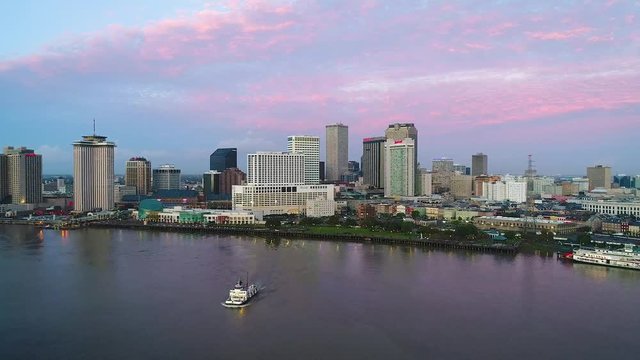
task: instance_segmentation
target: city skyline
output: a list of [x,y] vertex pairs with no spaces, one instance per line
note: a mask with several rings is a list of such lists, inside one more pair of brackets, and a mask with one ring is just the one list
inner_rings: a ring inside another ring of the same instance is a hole
[[[288,135],[318,135],[324,145],[324,125],[339,122],[349,126],[349,160],[360,161],[362,138],[382,136],[389,123],[413,122],[420,133],[419,163],[428,168],[431,159],[446,156],[470,167],[472,154],[481,152],[491,157],[490,173],[522,174],[532,153],[540,174],[586,175],[585,168],[599,164],[610,166],[613,173],[639,174],[640,165],[628,149],[640,127],[639,3],[614,1],[578,4],[550,2],[391,2],[357,1],[345,3],[298,1],[200,3],[157,1],[80,6],[78,1],[69,1],[66,6],[47,1],[9,4],[0,16],[0,30],[15,35],[0,44],[0,104],[3,120],[0,144],[22,144],[43,155],[43,174],[71,174],[73,167],[72,143],[80,136],[90,134],[95,116],[98,132],[116,143],[115,173],[123,174],[127,158],[144,156],[154,164],[175,163],[186,174],[198,174],[207,169],[209,154],[217,148],[238,147],[239,167],[246,170],[246,154],[258,151],[285,151]],[[322,145],[320,159],[327,159]]]

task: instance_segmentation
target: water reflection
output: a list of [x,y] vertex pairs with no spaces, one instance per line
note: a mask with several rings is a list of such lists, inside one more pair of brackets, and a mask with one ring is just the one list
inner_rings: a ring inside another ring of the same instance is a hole
[[572,266],[576,273],[580,275],[599,282],[603,282],[609,279],[612,279],[637,282],[640,280],[640,272],[637,270],[609,267],[597,265],[578,263],[571,263],[568,265]]

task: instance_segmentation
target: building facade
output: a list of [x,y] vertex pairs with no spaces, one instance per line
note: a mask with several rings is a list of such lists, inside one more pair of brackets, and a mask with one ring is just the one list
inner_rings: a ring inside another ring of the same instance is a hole
[[8,178],[7,159],[6,155],[0,153],[0,204],[5,202],[8,197]]
[[243,171],[238,168],[229,168],[224,170],[221,174],[220,179],[220,193],[223,199],[231,199],[232,195],[232,187],[235,185],[241,185],[245,183],[247,176]]
[[640,202],[627,202],[605,201],[581,201],[581,206],[583,210],[585,210],[601,214],[614,215],[632,215],[638,217],[640,216]]
[[181,170],[177,168],[171,164],[166,164],[159,167],[160,168],[153,169],[153,188],[154,192],[162,190],[176,190],[180,189],[181,175]]
[[114,151],[115,145],[113,142],[107,141],[107,137],[95,135],[83,136],[82,140],[73,143],[74,153],[74,211],[78,212],[93,211],[99,209],[103,211],[112,210],[114,207]]
[[472,164],[471,175],[473,176],[488,175],[488,156],[482,153],[478,153],[472,156]]
[[218,171],[221,172],[228,168],[233,168],[237,167],[237,148],[219,148],[214,151],[210,156],[210,170]]
[[384,175],[385,167],[384,162],[386,137],[372,137],[363,139],[363,153],[361,161],[361,165],[363,178],[363,183],[379,189],[384,187]]
[[325,200],[334,201],[334,185],[269,185],[250,184],[246,185],[233,186],[233,191],[232,204],[234,210],[257,211],[264,213],[264,215],[283,214],[301,214],[305,213],[308,200],[316,200],[320,199]]
[[472,195],[473,177],[469,175],[459,174],[455,174],[452,178],[451,183],[451,187],[450,191],[452,196],[457,200],[464,199],[469,199]]
[[136,187],[136,195],[146,195],[151,193],[151,177],[152,179],[151,165],[150,161],[142,157],[133,157],[126,162],[125,177],[125,185]]
[[220,196],[221,192],[220,188],[221,176],[221,172],[213,170],[211,170],[204,173],[202,177],[203,189],[203,194],[206,200],[217,200]]
[[415,196],[415,182],[416,177],[415,172],[415,153],[414,140],[410,138],[406,138],[402,140],[387,139],[385,147],[385,197],[398,196]]
[[592,189],[598,188],[611,189],[612,172],[610,167],[601,165],[595,165],[597,166],[587,168],[587,177],[589,180],[589,190],[594,190]]
[[247,155],[248,172],[247,179],[247,184],[276,185],[285,184],[300,185],[304,185],[305,181],[305,157],[301,154],[293,154],[285,152],[259,152]]
[[304,155],[304,184],[309,185],[320,184],[320,171],[319,167],[320,157],[320,138],[317,136],[302,135],[304,136],[288,136],[288,152],[292,154],[300,154]]
[[42,202],[42,156],[37,154],[33,150],[22,147],[18,148],[10,147],[6,147],[4,153],[6,157],[7,181],[7,186],[8,194],[11,198],[11,203],[16,204],[36,204]]
[[348,169],[348,126],[339,123],[339,124],[326,125],[326,151],[325,174],[326,181],[339,181],[342,175],[347,173]]
[[576,232],[579,226],[577,223],[561,221],[532,218],[519,218],[496,216],[482,216],[474,219],[474,223],[479,229],[484,230],[493,229],[507,231],[541,231],[551,232],[555,234],[567,234]]

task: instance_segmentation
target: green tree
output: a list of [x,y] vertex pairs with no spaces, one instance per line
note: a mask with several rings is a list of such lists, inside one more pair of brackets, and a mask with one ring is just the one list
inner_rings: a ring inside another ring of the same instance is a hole
[[265,219],[265,225],[268,227],[276,228],[281,226],[281,222],[280,219],[272,217]]

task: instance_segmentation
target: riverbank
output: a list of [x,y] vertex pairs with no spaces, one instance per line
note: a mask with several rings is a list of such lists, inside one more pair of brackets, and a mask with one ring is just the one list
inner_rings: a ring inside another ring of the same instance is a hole
[[446,239],[424,238],[418,238],[409,234],[386,232],[348,231],[350,228],[326,228],[323,232],[323,227],[301,228],[279,228],[211,225],[193,224],[183,224],[145,223],[136,221],[97,221],[86,224],[87,227],[98,228],[120,228],[153,231],[203,233],[214,233],[235,235],[256,236],[267,238],[271,237],[294,238],[316,240],[326,240],[346,242],[369,243],[391,245],[398,245],[465,250],[481,252],[489,252],[505,254],[517,254],[519,250],[519,245],[513,245],[475,242]]

